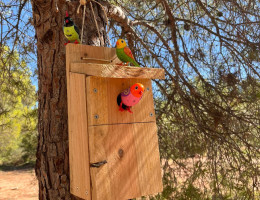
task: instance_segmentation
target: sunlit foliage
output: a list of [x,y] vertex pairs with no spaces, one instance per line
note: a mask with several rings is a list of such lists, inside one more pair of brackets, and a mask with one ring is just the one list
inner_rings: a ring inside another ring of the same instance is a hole
[[1,70],[0,79],[0,164],[13,163],[13,164],[26,162],[34,159],[36,144],[37,144],[36,121],[37,117],[36,109],[35,86],[32,85],[30,78],[31,73],[23,60],[21,59],[16,51],[11,52],[10,48],[6,46],[1,48],[0,57],[0,72]]

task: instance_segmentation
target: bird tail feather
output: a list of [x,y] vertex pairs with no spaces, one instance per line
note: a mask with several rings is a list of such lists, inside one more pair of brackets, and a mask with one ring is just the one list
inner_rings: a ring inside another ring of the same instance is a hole
[[135,61],[133,61],[133,64],[138,67],[140,67],[140,65]]

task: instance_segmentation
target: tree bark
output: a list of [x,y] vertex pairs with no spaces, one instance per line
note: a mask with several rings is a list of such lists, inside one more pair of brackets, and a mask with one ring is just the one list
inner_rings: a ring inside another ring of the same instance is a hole
[[[37,43],[38,87],[38,129],[39,133],[38,142],[36,168],[36,173],[39,183],[39,200],[77,199],[70,194],[68,135],[67,112],[67,100],[65,50],[65,44],[66,40],[63,33],[63,23],[66,9],[81,31],[83,8],[82,6],[79,16],[76,12],[79,5],[79,1],[66,2],[65,0],[50,1],[32,0],[33,21],[36,32]],[[100,41],[90,7],[89,2],[86,8],[86,16],[84,30],[84,44],[94,45],[99,46],[104,44],[105,32],[105,21],[103,11],[97,3],[92,3],[102,39]],[[59,10],[57,13],[57,5]]]

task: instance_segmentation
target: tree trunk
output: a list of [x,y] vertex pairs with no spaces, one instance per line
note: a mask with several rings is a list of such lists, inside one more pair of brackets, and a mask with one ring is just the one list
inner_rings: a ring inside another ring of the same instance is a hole
[[[81,25],[83,10],[82,5],[80,14],[75,13],[79,5],[79,1],[66,2],[65,0],[49,1],[33,0],[32,3],[34,25],[36,32],[37,44],[38,74],[39,78],[38,85],[39,86],[38,93],[39,97],[38,112],[38,129],[39,133],[37,153],[36,169],[36,173],[39,183],[39,199],[49,199],[53,200],[64,199],[77,199],[70,194],[68,136],[67,113],[67,102],[65,50],[65,44],[66,40],[63,33],[63,23],[66,9],[81,31]],[[100,42],[94,20],[88,3],[86,10],[86,16],[84,38],[83,43],[87,44],[99,46]],[[105,23],[103,11],[97,3],[92,3],[99,27],[102,38],[101,42],[103,45],[105,34]],[[59,10],[57,13],[57,5]]]

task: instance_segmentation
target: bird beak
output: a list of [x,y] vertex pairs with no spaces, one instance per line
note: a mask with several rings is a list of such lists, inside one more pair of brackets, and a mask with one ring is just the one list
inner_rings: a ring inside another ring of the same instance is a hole
[[143,91],[140,91],[139,94],[142,95],[143,93]]
[[119,45],[119,42],[117,40],[116,45]]
[[66,20],[66,23],[69,23],[69,20]]

